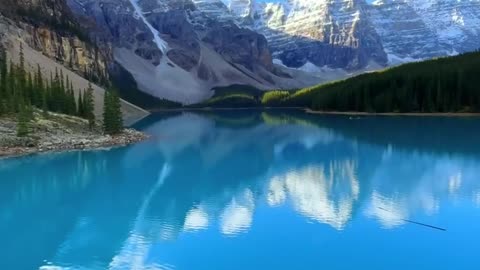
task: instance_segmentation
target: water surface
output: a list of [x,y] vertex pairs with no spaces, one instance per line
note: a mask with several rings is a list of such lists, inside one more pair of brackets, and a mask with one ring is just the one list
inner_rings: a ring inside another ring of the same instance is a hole
[[152,115],[135,126],[154,136],[151,141],[111,150],[46,154],[0,161],[0,269],[178,269],[182,270],[251,269],[478,269],[480,262],[480,118],[366,117],[308,115],[298,111],[225,111]]

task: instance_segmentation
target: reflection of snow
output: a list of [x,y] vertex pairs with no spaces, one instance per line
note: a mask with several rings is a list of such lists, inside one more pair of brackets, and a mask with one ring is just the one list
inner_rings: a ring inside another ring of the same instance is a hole
[[460,189],[462,180],[462,176],[461,172],[459,172],[450,176],[448,184],[449,184],[449,193],[452,194],[456,193],[459,189]]
[[146,234],[145,236],[142,232],[148,224],[146,224],[145,218],[146,212],[151,200],[155,194],[163,184],[168,175],[170,174],[171,168],[169,164],[165,164],[161,171],[157,182],[145,198],[137,214],[134,226],[130,235],[124,244],[119,254],[115,256],[110,264],[109,269],[166,269],[162,267],[153,265],[145,266],[145,260],[151,245],[150,240]]
[[269,205],[272,206],[277,206],[282,204],[286,199],[286,193],[284,183],[279,178],[275,177],[269,182],[269,187],[267,199]]
[[42,266],[38,269],[41,270],[64,270],[69,268],[65,268],[60,266],[49,265],[45,265],[47,266]]
[[[389,159],[382,159],[371,180],[375,188],[375,193],[371,196],[372,200],[366,214],[377,219],[384,227],[391,228],[401,224],[398,218],[409,219],[411,214],[421,211],[428,215],[433,215],[439,212],[443,201],[448,200],[456,200],[462,198],[470,198],[476,194],[470,192],[477,189],[478,161],[461,158],[454,156],[438,156],[427,154],[394,152]],[[387,213],[374,207],[384,208],[400,216],[394,218],[391,213]],[[387,206],[381,205],[386,202]]]
[[401,225],[405,223],[404,219],[408,218],[408,213],[406,209],[400,203],[393,200],[394,199],[387,198],[381,195],[374,191],[372,195],[372,199],[371,204],[366,213],[367,215],[375,218],[386,228],[392,228]]
[[359,184],[355,176],[356,164],[350,160],[343,162],[332,162],[327,170],[323,166],[317,167],[308,167],[299,171],[291,171],[282,176],[272,178],[269,189],[268,201],[270,205],[277,205],[283,202],[286,196],[283,189],[282,181],[296,210],[303,215],[319,222],[328,224],[337,229],[343,229],[346,224],[351,217],[353,210],[353,204],[358,198],[360,191]]
[[249,229],[252,223],[252,219],[254,207],[254,195],[248,188],[240,198],[233,198],[229,205],[225,208],[221,216],[221,232],[226,235],[234,236]]
[[198,230],[205,229],[207,228],[209,223],[208,218],[208,214],[201,208],[195,208],[191,210],[187,213],[187,214],[184,226],[184,230],[189,231],[194,231]]
[[477,206],[480,207],[480,191],[479,191],[473,196],[474,204],[475,202]]

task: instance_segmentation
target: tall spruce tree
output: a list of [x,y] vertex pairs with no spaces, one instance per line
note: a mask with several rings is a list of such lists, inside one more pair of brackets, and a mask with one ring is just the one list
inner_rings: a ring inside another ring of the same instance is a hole
[[88,120],[90,129],[93,130],[93,129],[95,125],[94,102],[94,91],[91,83],[89,83],[86,92],[85,92],[83,101],[84,103],[84,108],[85,118]]
[[7,108],[7,103],[6,105],[7,99],[7,93],[6,80],[8,68],[7,67],[7,58],[5,50],[1,47],[0,48],[0,115],[8,113]]
[[66,81],[65,85],[66,89],[65,96],[66,97],[65,104],[65,113],[71,115],[76,115],[77,111],[75,98],[73,86],[72,82],[70,81],[68,76],[66,76]]
[[37,66],[37,70],[34,77],[35,82],[34,85],[34,96],[34,100],[33,104],[39,108],[43,107],[44,90],[45,92],[44,85],[43,77],[39,63]]
[[116,90],[112,88],[105,92],[104,101],[103,125],[104,129],[104,133],[112,135],[118,134],[123,131],[123,119],[121,109],[121,104],[120,99]]
[[48,103],[48,93],[46,89],[48,89],[47,87],[44,92],[43,90],[42,97],[42,103],[41,107],[42,109],[42,113],[43,117],[48,118],[49,116],[48,110],[49,112]]
[[76,102],[78,103],[77,110],[77,116],[84,118],[85,116],[84,104],[83,99],[83,92],[85,91],[79,91],[78,97],[78,101]]
[[28,109],[24,106],[26,105],[21,104],[19,108],[20,108],[19,112],[17,114],[17,136],[19,137],[23,137],[28,135],[30,131],[29,130],[29,123],[30,119],[29,118],[29,114]]
[[111,98],[113,117],[114,122],[113,123],[113,130],[114,134],[122,133],[123,129],[123,117],[121,109],[121,103],[119,95],[117,90],[112,88],[110,91],[112,92],[111,97]]
[[19,86],[19,90],[24,92],[22,94],[22,95],[25,94],[26,80],[27,80],[26,76],[25,61],[23,46],[23,44],[24,43],[20,42],[19,59],[19,64],[17,68],[17,78]]
[[7,104],[9,105],[9,111],[13,112],[15,113],[19,111],[19,107],[18,106],[20,103],[20,96],[16,79],[17,78],[16,74],[17,74],[15,65],[12,60],[11,62],[10,60],[9,69],[7,80],[7,88],[10,94],[9,95],[9,100],[7,100]]

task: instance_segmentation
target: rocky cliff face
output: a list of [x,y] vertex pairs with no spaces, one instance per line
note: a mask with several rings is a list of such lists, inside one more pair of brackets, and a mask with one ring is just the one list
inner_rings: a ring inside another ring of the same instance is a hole
[[305,65],[309,62],[317,66],[328,66],[334,68],[357,69],[363,68],[371,61],[381,64],[386,64],[387,60],[380,38],[369,20],[368,15],[364,12],[366,5],[363,0],[340,0],[318,1],[293,0],[258,4],[252,20],[247,20],[245,24],[249,24],[258,31],[266,35],[276,58],[280,59],[284,65],[297,68]]
[[235,23],[232,18],[224,21],[214,17],[205,9],[209,4],[213,4],[212,12],[220,10],[229,14],[227,7],[222,3],[201,3],[197,1],[181,0],[73,0],[68,3],[78,18],[95,18],[97,35],[101,34],[113,44],[115,60],[124,66],[136,79],[141,90],[156,96],[186,103],[198,102],[212,95],[210,89],[215,86],[224,86],[232,84],[249,84],[260,88],[295,87],[301,86],[300,82],[292,80],[290,76],[274,66],[268,42],[264,36],[252,30]]
[[95,82],[105,82],[108,78],[108,67],[111,56],[111,52],[107,45],[101,50],[92,43],[89,37],[85,33],[85,29],[75,19],[65,1],[61,0],[22,0],[16,1],[6,0],[7,2],[0,6],[0,12],[6,16],[17,22],[17,26],[24,30],[26,34],[22,37],[25,42],[32,47],[40,51],[45,55],[83,76],[88,78]]
[[369,7],[369,12],[373,23],[383,42],[385,49],[391,60],[400,59],[408,60],[429,58],[436,56],[442,56],[475,50],[480,47],[480,1],[476,0],[443,1],[419,0],[378,0]]
[[33,47],[43,52],[43,54],[85,77],[90,79],[95,82],[104,82],[108,77],[108,63],[111,52],[103,50],[102,53],[92,45],[81,40],[76,36],[62,35],[55,31],[45,27],[40,27],[36,28],[26,26],[27,29],[31,35],[31,38],[24,39]]
[[[286,0],[282,1],[267,1],[257,2],[252,26],[260,33],[265,33],[272,47],[274,56],[287,65],[295,67],[309,61],[318,66],[323,66],[360,69],[366,66],[368,62],[373,61],[382,65],[448,55],[477,49],[480,45],[480,0],[441,1],[427,0],[379,0],[369,4],[363,0],[333,0],[323,1]],[[321,56],[321,62],[315,59],[316,54],[327,53]]]

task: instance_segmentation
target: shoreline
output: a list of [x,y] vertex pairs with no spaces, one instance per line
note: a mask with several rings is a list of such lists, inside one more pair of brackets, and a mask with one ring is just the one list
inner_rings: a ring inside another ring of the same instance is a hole
[[193,111],[219,111],[240,110],[279,110],[283,109],[288,110],[296,109],[297,110],[302,110],[306,108],[302,107],[236,107],[222,108],[208,107],[204,107],[202,108],[183,108],[161,109],[155,109],[149,110],[150,113],[171,112]]
[[94,128],[91,128],[87,120],[74,116],[49,112],[47,116],[43,115],[40,111],[36,110],[32,118],[28,123],[27,127],[28,133],[24,136],[17,136],[18,121],[14,115],[0,117],[0,161],[5,159],[32,155],[41,153],[70,151],[79,150],[90,150],[123,146],[139,142],[150,138],[147,134],[128,127],[124,128],[120,134],[116,135],[108,135],[104,134],[100,126],[96,124]]
[[441,113],[421,113],[417,112],[401,113],[397,112],[383,113],[355,112],[329,111],[318,111],[303,107],[237,107],[223,108],[206,107],[202,108],[183,108],[161,109],[155,109],[148,111],[152,113],[173,112],[196,111],[233,111],[238,110],[240,111],[253,110],[301,110],[308,114],[330,115],[358,116],[413,116],[436,117],[480,117],[480,113],[457,113],[453,112]]
[[317,111],[306,108],[303,110],[307,113],[312,114],[329,115],[333,115],[356,116],[414,116],[419,117],[417,116],[430,117],[480,117],[480,113],[450,113],[452,112],[446,113],[380,113],[358,112],[351,112],[329,111]]
[[126,146],[144,141],[150,138],[150,136],[142,132],[133,129],[127,128],[121,134],[112,136],[110,135],[102,135],[90,138],[76,138],[66,141],[45,143],[40,145],[30,146],[6,146],[0,147],[0,161],[13,158],[24,157],[37,154],[56,153],[75,151],[110,149],[113,148]]

